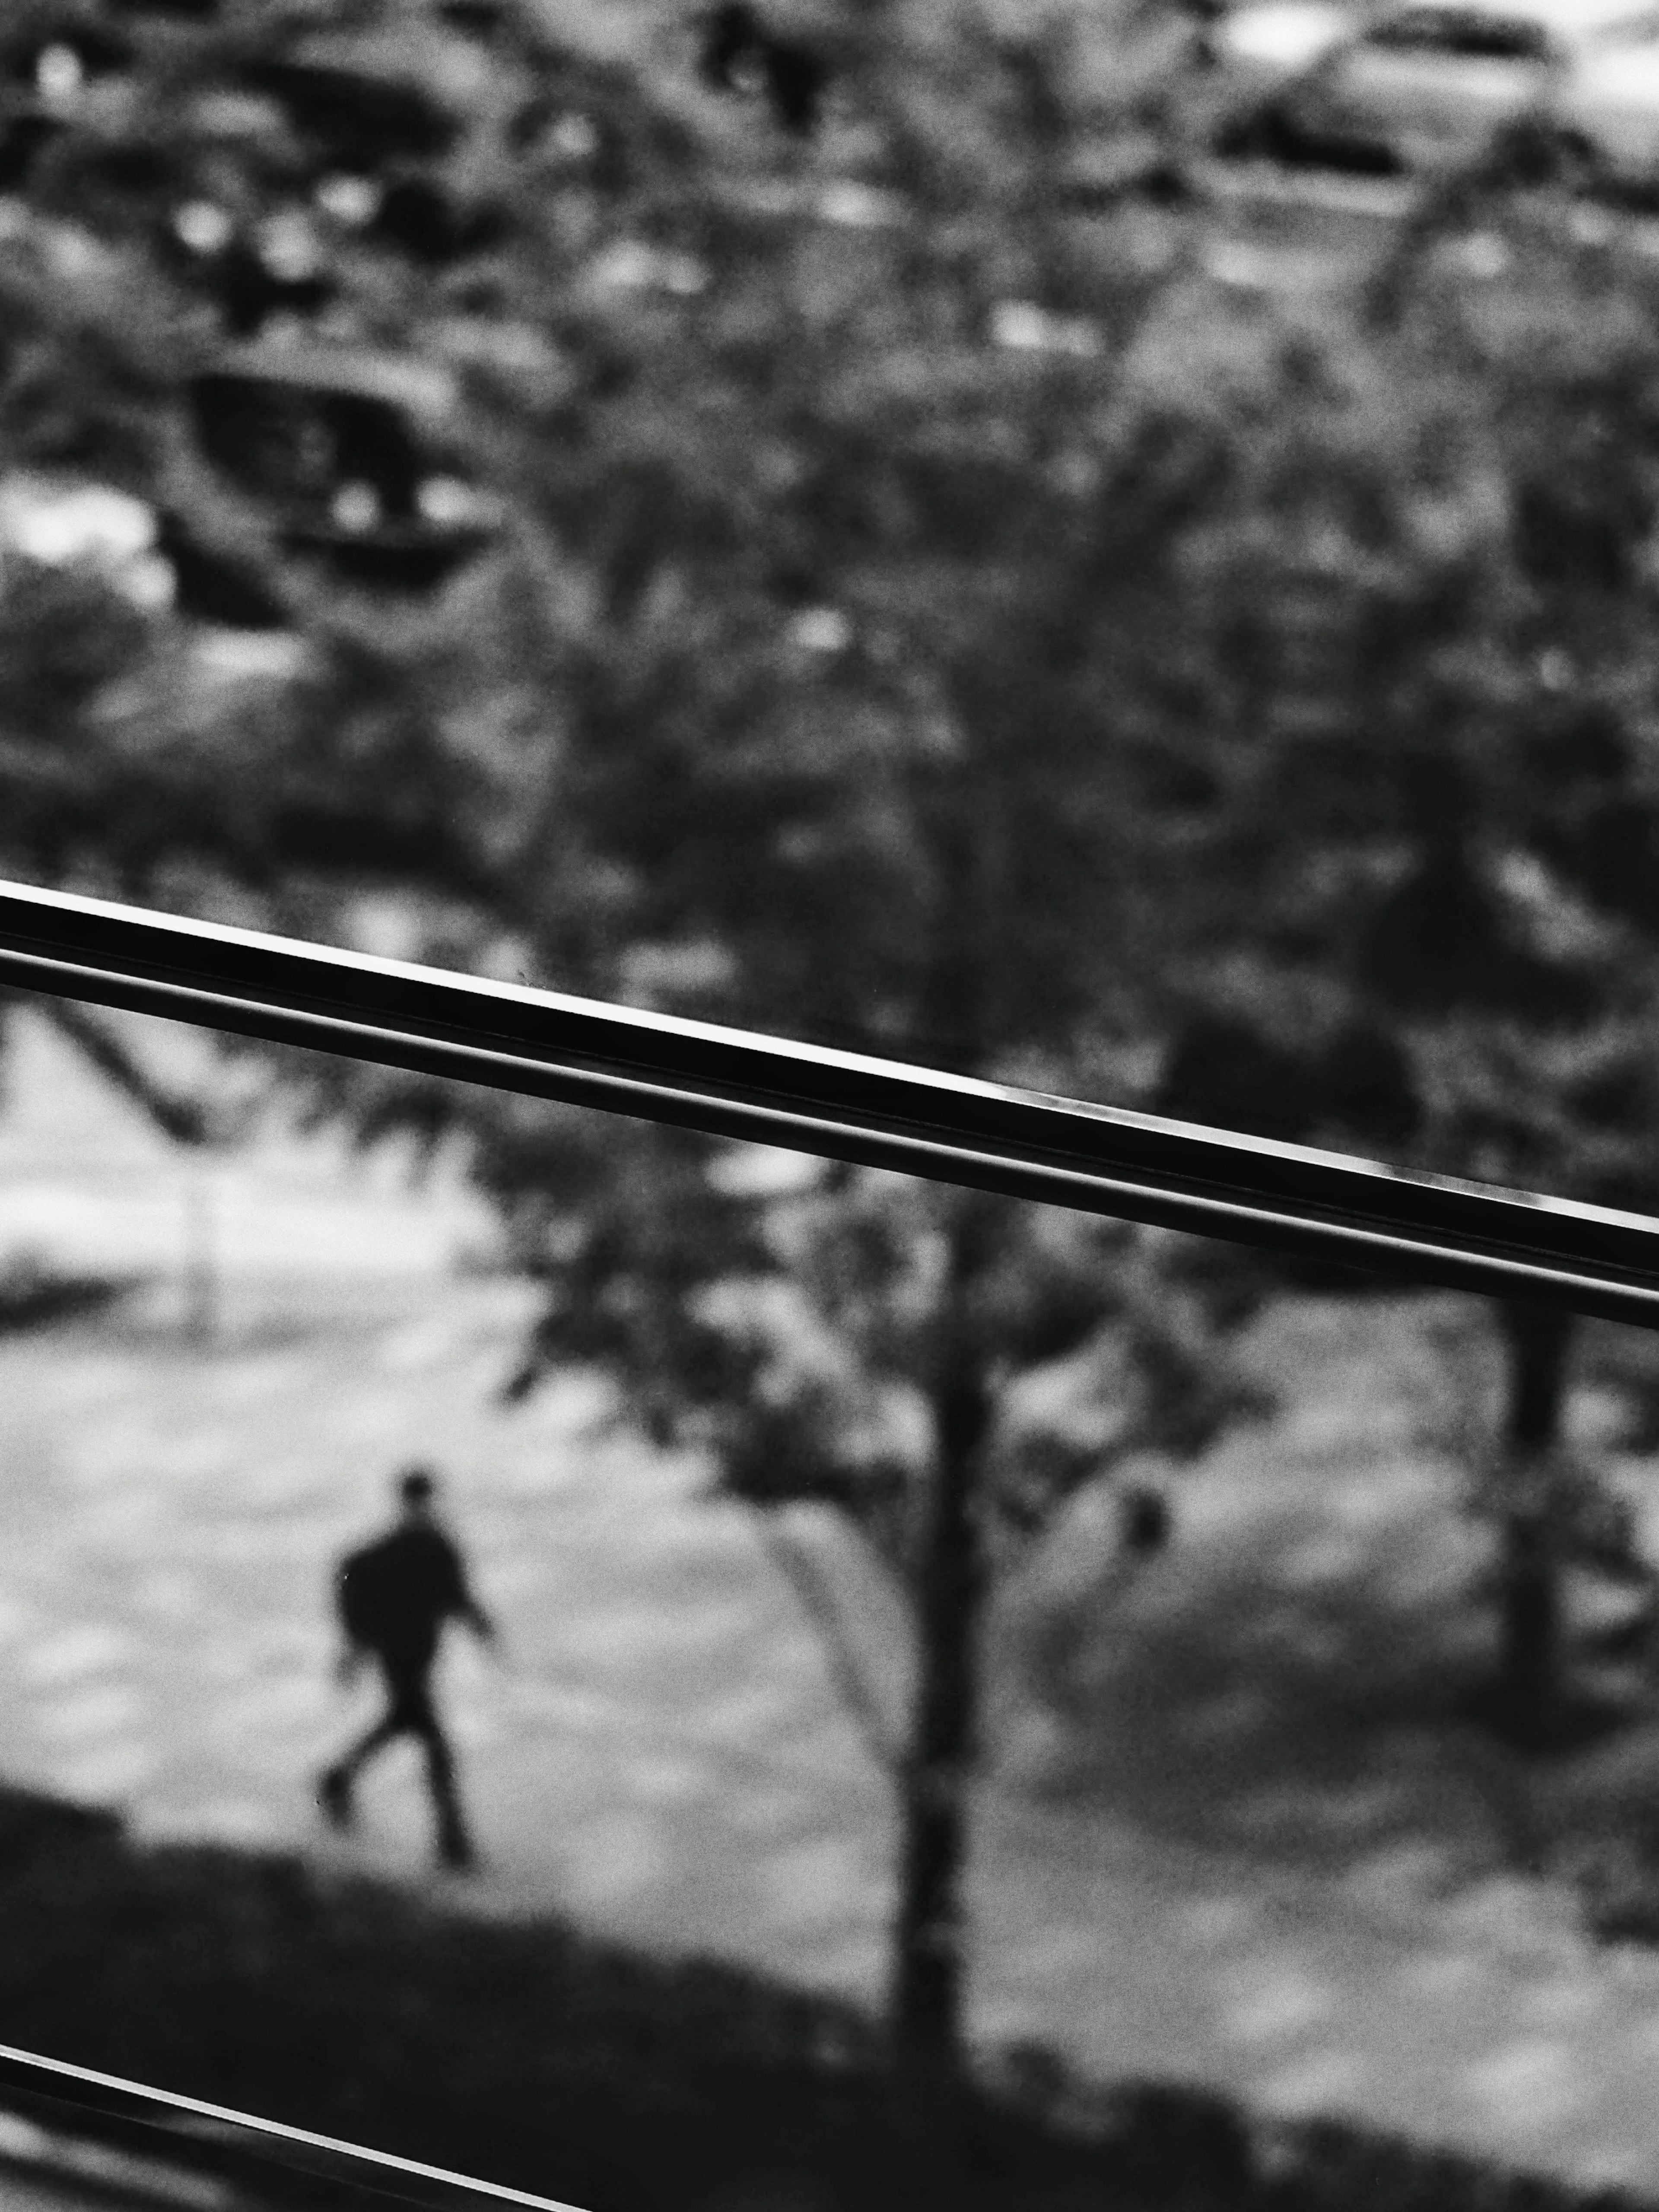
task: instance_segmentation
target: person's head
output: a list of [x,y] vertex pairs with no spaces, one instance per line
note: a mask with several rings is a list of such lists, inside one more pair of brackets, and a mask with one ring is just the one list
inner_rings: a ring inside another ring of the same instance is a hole
[[410,1520],[425,1520],[432,1514],[436,1486],[436,1479],[427,1468],[412,1468],[404,1471],[398,1479],[398,1493],[404,1517]]

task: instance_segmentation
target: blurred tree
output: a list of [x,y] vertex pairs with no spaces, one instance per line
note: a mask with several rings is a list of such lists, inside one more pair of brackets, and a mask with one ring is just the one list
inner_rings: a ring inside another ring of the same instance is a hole
[[[1360,1143],[1431,1170],[1644,1209],[1659,1197],[1659,941],[1656,941],[1651,541],[1659,511],[1659,295],[1615,219],[1494,170],[1425,203],[1349,318],[1285,341],[1263,386],[1238,375],[1228,403],[1233,467],[1184,541],[1193,618],[1181,634],[1192,714],[1175,753],[1200,797],[1192,811],[1193,915],[1211,902],[1183,1032],[1159,1098],[1168,1110],[1287,1136]],[[1532,1740],[1551,1731],[1564,1693],[1560,1570],[1581,1537],[1577,1477],[1561,1430],[1572,1328],[1559,1310],[1519,1304],[1498,1310],[1510,1375],[1504,1431],[1501,1702],[1508,1726]]]

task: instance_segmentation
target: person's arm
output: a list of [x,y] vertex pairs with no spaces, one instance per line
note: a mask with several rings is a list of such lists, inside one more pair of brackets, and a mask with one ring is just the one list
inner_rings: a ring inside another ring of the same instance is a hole
[[468,1591],[464,1618],[482,1644],[488,1648],[498,1664],[506,1667],[510,1664],[497,1623],[477,1601]]
[[448,1547],[452,1574],[452,1612],[484,1644],[499,1647],[500,1638],[496,1624],[478,1601],[472,1590],[463,1560],[453,1543]]

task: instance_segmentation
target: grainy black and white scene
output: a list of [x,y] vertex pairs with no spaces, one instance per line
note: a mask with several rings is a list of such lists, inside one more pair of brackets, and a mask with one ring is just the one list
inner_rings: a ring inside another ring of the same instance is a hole
[[[0,11],[0,878],[1646,1216],[1659,1212],[1659,6],[1622,0],[7,0]],[[1659,2203],[1659,1349],[1648,1331],[783,1152],[8,988],[0,999],[0,2044],[598,2212],[1636,2212]],[[96,2179],[55,2167],[0,2079],[0,2205],[80,2207]],[[343,2201],[273,2168],[264,2212]]]

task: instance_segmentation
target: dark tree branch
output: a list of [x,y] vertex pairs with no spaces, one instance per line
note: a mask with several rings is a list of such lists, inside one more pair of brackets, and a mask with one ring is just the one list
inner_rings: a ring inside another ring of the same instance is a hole
[[210,1109],[198,1100],[177,1094],[159,1082],[105,1022],[83,1006],[67,1000],[45,999],[39,1002],[48,1021],[127,1099],[139,1107],[152,1125],[172,1140],[191,1149],[210,1146],[216,1135]]
[[763,1509],[758,1516],[762,1538],[769,1557],[785,1578],[821,1642],[834,1689],[874,1763],[895,1780],[902,1773],[904,1745],[890,1741],[883,1716],[866,1680],[841,1615],[820,1576],[777,1523],[774,1515]]

